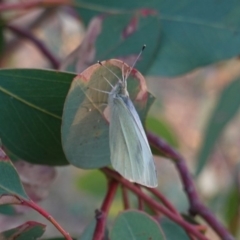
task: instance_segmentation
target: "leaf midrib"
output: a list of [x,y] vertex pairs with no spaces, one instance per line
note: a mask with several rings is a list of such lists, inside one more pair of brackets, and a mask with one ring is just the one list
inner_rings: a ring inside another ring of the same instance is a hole
[[[169,15],[162,13],[161,12],[160,19],[168,21],[172,21],[174,22],[191,24],[208,27],[212,28],[228,30],[232,31],[236,31],[238,28],[238,26],[232,27],[222,24],[220,24],[198,20],[197,18],[185,17],[183,13],[183,18],[180,14],[177,16]],[[114,8],[103,6],[99,4],[90,4],[84,1],[78,1],[78,3],[74,5],[79,8],[84,8],[93,11],[98,11],[103,13],[126,14],[130,14],[136,12],[136,10],[132,9],[131,10],[127,10],[124,8]],[[140,7],[136,9],[141,9]]]
[[19,101],[30,107],[39,111],[43,113],[53,117],[57,119],[61,120],[61,117],[44,109],[39,107],[20,97],[13,93],[2,87],[0,87],[0,91],[4,93],[9,96],[10,96]]

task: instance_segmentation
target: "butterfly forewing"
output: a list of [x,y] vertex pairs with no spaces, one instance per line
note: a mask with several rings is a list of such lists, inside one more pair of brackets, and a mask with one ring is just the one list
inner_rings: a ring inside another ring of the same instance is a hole
[[157,184],[157,180],[156,171],[153,158],[145,133],[138,115],[129,97],[127,96],[117,96],[114,94],[110,94],[109,97],[110,123],[110,143],[111,161],[113,168],[117,171],[123,176],[130,181],[134,182],[150,187],[156,187],[158,183]]

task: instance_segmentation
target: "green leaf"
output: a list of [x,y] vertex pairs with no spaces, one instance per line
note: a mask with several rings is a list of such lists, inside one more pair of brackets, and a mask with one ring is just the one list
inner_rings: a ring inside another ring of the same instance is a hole
[[[240,22],[239,13],[240,7],[239,2],[234,0],[224,1],[206,0],[198,1],[186,0],[182,1],[172,0],[155,0],[147,1],[143,0],[121,1],[114,1],[108,0],[104,1],[92,0],[88,1],[76,0],[79,4],[78,10],[82,19],[87,23],[92,17],[98,14],[105,14],[111,12],[126,12],[133,11],[138,8],[154,9],[160,13],[161,27],[160,49],[157,53],[157,57],[148,73],[150,75],[158,75],[171,76],[183,74],[199,67],[207,65],[239,55],[240,39],[239,30]],[[154,33],[150,37],[155,37]]]
[[103,173],[98,170],[94,170],[90,172],[83,175],[84,176],[79,176],[77,183],[77,185],[79,189],[91,194],[92,195],[96,197],[103,197],[104,193],[105,193],[107,188],[106,185],[106,178],[103,174]]
[[227,197],[227,199],[225,205],[225,218],[228,223],[230,223],[238,213],[238,210],[240,201],[240,197],[239,190],[237,186],[234,186],[229,193]]
[[144,240],[148,239],[157,240],[165,240],[165,238],[159,225],[155,220],[145,213],[144,212],[136,211],[130,210],[132,211],[126,211],[120,214],[119,215],[116,219],[111,232],[110,235],[110,239],[113,240],[120,240],[124,239],[133,240]]
[[15,199],[7,199],[7,202],[5,202],[4,197],[8,196],[12,196],[13,197],[17,196],[21,198],[29,200],[28,196],[27,195],[24,190],[17,172],[13,165],[7,156],[1,148],[0,149],[0,204],[4,204],[8,203],[15,202]]
[[238,111],[240,103],[240,79],[236,79],[236,80],[232,82],[223,90],[216,106],[208,123],[206,128],[205,135],[202,146],[199,153],[197,164],[196,175],[199,175],[202,170],[206,164],[218,138],[223,131],[225,127]]
[[240,199],[239,186],[236,184],[234,184],[234,185],[230,190],[227,197],[225,198],[227,198],[223,206],[224,208],[224,216],[228,226],[228,228],[232,233],[232,234],[236,235],[239,230],[240,216],[239,210],[240,206]]
[[[110,164],[109,135],[109,129],[106,117],[107,113],[106,106],[108,95],[105,93],[94,90],[93,88],[106,91],[110,91],[111,87],[103,77],[103,76],[114,85],[118,80],[109,70],[98,64],[94,64],[77,77],[73,81],[64,105],[62,129],[62,141],[64,151],[70,163],[78,167],[87,169],[92,168],[99,168]],[[131,74],[128,79],[128,88],[130,96],[133,101],[141,119],[144,121],[148,110],[154,99],[154,98],[147,90],[143,76],[139,72],[135,71],[134,74]],[[122,61],[112,59],[106,62],[101,62],[117,75],[120,77],[122,76]]]
[[71,55],[72,58],[68,59],[67,69],[64,63],[63,66],[69,71],[80,72],[86,68],[90,63],[95,64],[99,59],[101,61],[114,58],[122,60],[129,65],[132,65],[144,44],[148,45],[144,53],[135,66],[139,71],[144,72],[148,69],[155,56],[158,49],[160,36],[160,32],[159,15],[154,11],[146,13],[139,10],[130,13],[108,14],[104,16],[99,16],[94,18],[89,25],[84,41]]
[[33,163],[51,165],[63,165],[67,164],[61,145],[60,130],[63,105],[71,81],[75,75],[56,71],[29,69],[9,69],[7,70],[0,70],[0,137],[4,146],[15,155],[22,159]]
[[166,239],[171,240],[180,240],[178,239],[185,240],[189,240],[189,238],[185,231],[178,225],[172,221],[166,218],[162,218],[160,221],[160,224],[164,233],[166,237]]
[[[96,60],[102,60],[114,58],[121,59],[125,62],[131,65],[136,58],[142,47],[144,43],[148,46],[137,63],[135,67],[142,73],[146,71],[149,67],[155,56],[159,45],[160,35],[159,15],[155,12],[147,14],[146,15],[140,12],[135,12],[130,14],[122,14],[110,15],[104,19],[102,26],[102,31],[97,39],[95,47],[96,47]],[[129,35],[125,33],[126,36],[124,38],[124,32],[128,28],[134,28],[136,23],[136,29]]]
[[7,240],[13,239],[16,240],[28,240],[26,239],[36,240],[43,235],[46,226],[36,222],[30,221],[25,223],[20,226],[4,232],[0,233],[0,239]]
[[0,214],[2,214],[12,216],[17,214],[17,213],[14,207],[10,205],[0,205]]
[[[84,230],[80,238],[77,239],[79,240],[91,240],[93,239],[93,235],[95,230],[96,225],[96,221],[94,218],[94,220],[90,222],[90,223]],[[107,240],[109,239],[108,236],[108,231],[109,230],[105,229],[104,238],[103,240]]]
[[[44,240],[66,240],[66,238],[58,237],[54,238],[41,239]],[[76,240],[76,238],[72,238],[72,240]]]
[[176,148],[178,147],[178,145],[177,136],[176,136],[171,128],[171,126],[163,119],[158,118],[157,120],[156,118],[149,116],[151,117],[147,117],[146,122],[146,128],[151,132],[162,138],[172,146]]

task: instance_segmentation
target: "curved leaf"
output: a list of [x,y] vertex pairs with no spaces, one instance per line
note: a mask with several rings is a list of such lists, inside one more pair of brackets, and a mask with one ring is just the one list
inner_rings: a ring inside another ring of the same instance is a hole
[[[111,164],[110,163],[109,133],[106,104],[107,102],[108,94],[94,90],[97,89],[110,92],[111,87],[104,78],[104,77],[114,85],[118,81],[115,75],[107,69],[99,64],[94,64],[74,79],[65,102],[63,114],[62,131],[62,138],[63,148],[67,158],[70,163],[78,167],[85,168],[97,168]],[[138,71],[134,69],[128,79],[128,88],[131,98],[135,104],[141,118],[145,119],[147,111],[154,99],[152,95],[148,93],[144,78]],[[113,59],[101,63],[106,66],[118,76],[122,78],[122,73],[123,61]],[[125,64],[124,70],[126,71],[129,66]]]
[[146,43],[147,48],[143,55],[144,55],[137,64],[137,68],[142,72],[146,71],[149,67],[149,65],[155,57],[159,45],[160,31],[159,16],[157,12],[153,10],[148,12],[140,9],[129,13],[107,14],[98,16],[92,19],[89,25],[84,39],[80,46],[70,55],[61,68],[76,72],[81,72],[89,66],[100,60],[102,60],[114,58],[122,60],[129,65],[132,65],[142,46]]
[[16,240],[28,240],[26,239],[36,240],[43,235],[46,226],[42,224],[37,222],[30,221],[25,223],[20,226],[4,232],[0,233],[0,239],[7,240],[13,239]]
[[146,120],[146,127],[148,131],[152,132],[162,138],[166,141],[172,146],[176,148],[178,147],[178,140],[176,135],[170,125],[163,119],[155,118],[151,116],[148,116]]
[[14,197],[16,196],[20,198],[29,199],[24,190],[17,172],[10,160],[1,148],[0,149],[0,204],[14,203],[18,203],[20,201]]
[[230,120],[234,117],[238,110],[240,105],[240,78],[232,82],[223,90],[216,106],[209,121],[205,132],[205,136],[203,142],[198,158],[197,164],[196,175],[200,174],[200,173],[204,167],[208,160],[209,156],[212,152],[216,142],[219,137]]
[[29,69],[9,69],[7,70],[0,70],[0,137],[4,146],[10,151],[20,158],[33,163],[52,165],[63,165],[67,164],[61,145],[60,130],[63,105],[71,81],[75,75],[56,71]]
[[239,210],[240,204],[240,197],[239,186],[238,188],[237,184],[234,184],[229,191],[225,201],[221,207],[221,210],[223,210],[224,217],[228,227],[232,234],[237,235],[238,231],[239,233],[240,214],[238,210]]
[[[80,190],[92,195],[97,198],[97,197],[101,197],[102,198],[104,193],[106,192],[107,186],[107,181],[103,173],[98,170],[94,170],[87,173],[82,176],[81,174],[77,180],[77,186]],[[97,182],[98,184],[95,183]]]
[[189,240],[189,238],[185,231],[178,225],[172,221],[166,218],[162,218],[164,219],[161,219],[160,224],[164,233],[166,237],[166,239],[171,240],[180,240],[178,239],[185,240]]
[[111,232],[110,235],[110,239],[113,240],[120,240],[124,239],[133,240],[143,240],[147,239],[158,240],[165,240],[165,238],[159,225],[156,221],[145,213],[144,212],[136,211],[130,210],[132,211],[126,211],[120,214],[119,215],[116,219]]
[[12,216],[17,214],[17,212],[13,206],[9,205],[0,205],[0,214],[2,214]]
[[[157,0],[147,1],[143,0],[121,1],[113,1],[109,0],[103,1],[94,0],[88,1],[76,0],[79,4],[78,10],[82,19],[87,22],[94,16],[100,13],[119,12],[126,12],[133,11],[138,8],[154,9],[160,13],[161,27],[162,27],[160,43],[160,49],[157,54],[157,57],[148,73],[150,75],[158,75],[171,76],[183,74],[192,70],[198,67],[204,66],[239,55],[240,40],[240,36],[239,32],[240,24],[239,12],[240,8],[239,2],[234,0],[224,1],[206,0],[198,1],[186,0],[182,1],[172,0]],[[141,38],[145,34],[143,31]],[[106,42],[110,38],[106,38]],[[118,24],[113,27],[118,27]],[[154,34],[150,37],[155,37]]]
[[[57,238],[53,238],[41,239],[44,240],[66,240],[66,238],[62,237],[55,237]],[[72,240],[76,240],[76,238],[72,238]],[[82,240],[82,239],[81,238],[81,240]]]

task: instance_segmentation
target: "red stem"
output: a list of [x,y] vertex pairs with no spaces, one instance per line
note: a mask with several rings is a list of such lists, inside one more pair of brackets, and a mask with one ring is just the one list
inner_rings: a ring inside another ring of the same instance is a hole
[[[138,200],[138,209],[142,211],[144,208],[144,203],[141,197],[139,195]],[[134,185],[142,192],[141,186],[137,184]]]
[[109,176],[115,179],[133,192],[138,196],[139,196],[148,204],[152,207],[161,212],[172,220],[177,223],[181,226],[188,232],[196,237],[200,240],[207,240],[207,238],[198,231],[195,226],[192,225],[185,221],[177,215],[173,213],[154,200],[144,193],[132,183],[122,177],[116,172],[108,168],[102,168],[101,170],[108,176]]
[[[156,189],[152,188],[145,188],[157,197],[165,206],[166,207],[171,211],[177,215],[182,218],[182,217],[176,208],[166,199],[164,195],[160,194],[162,193],[160,192]],[[194,240],[194,238],[187,232],[186,232],[191,240]],[[199,225],[195,228],[199,228],[197,229],[200,230],[199,227],[200,226],[202,231],[202,226]],[[206,232],[206,228],[204,225],[204,229]]]
[[166,199],[164,195],[160,194],[162,193],[157,190],[158,189],[152,188],[145,188],[149,191],[159,199],[164,205],[166,207],[171,211],[177,215],[179,215],[180,217],[180,215],[177,209]]
[[53,55],[50,51],[43,43],[43,42],[38,39],[29,31],[25,29],[20,28],[12,25],[7,25],[6,27],[14,33],[22,37],[27,39],[33,43],[42,53],[51,63],[53,68],[58,69],[60,64],[59,60]]
[[97,210],[96,213],[96,220],[97,222],[96,227],[94,233],[93,240],[102,240],[104,236],[106,221],[109,210],[116,192],[118,186],[118,182],[112,179],[111,179],[109,183],[108,190],[104,200],[101,207],[101,210]]
[[150,144],[157,148],[160,151],[167,157],[173,160],[179,173],[185,191],[187,195],[190,207],[189,212],[193,215],[200,215],[215,231],[221,238],[223,240],[234,240],[233,236],[229,233],[210,211],[206,206],[204,206],[199,197],[197,192],[191,175],[186,165],[184,158],[175,150],[170,146],[163,140],[151,133],[147,133],[148,141],[149,139]]
[[[26,206],[27,206],[33,209],[39,213],[44,217],[50,221],[62,234],[67,240],[72,240],[72,239],[68,232],[66,232],[54,218],[47,212],[31,200],[26,200],[21,198],[17,196],[15,196],[19,201],[20,204]],[[1,161],[7,161],[11,162],[11,161],[4,151],[3,150],[3,149],[0,145],[0,157]]]
[[124,185],[121,185],[122,194],[123,202],[123,206],[125,210],[130,208],[129,202],[127,189],[126,189]]
[[28,201],[23,199],[20,199],[22,205],[28,206],[36,211],[51,222],[59,231],[64,236],[66,240],[72,240],[72,239],[68,232],[66,232],[54,218],[47,212],[31,200]]

